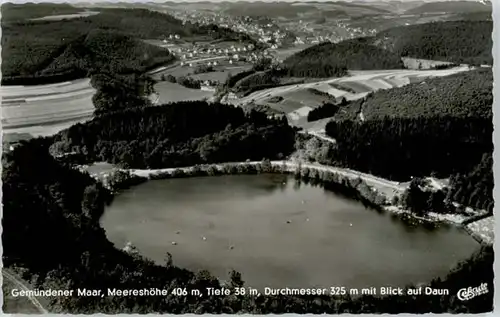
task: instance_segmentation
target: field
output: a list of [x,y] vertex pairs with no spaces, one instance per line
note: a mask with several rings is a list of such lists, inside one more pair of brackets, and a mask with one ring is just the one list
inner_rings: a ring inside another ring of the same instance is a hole
[[74,14],[56,15],[50,15],[38,18],[34,18],[30,20],[37,21],[56,21],[68,19],[72,19],[84,17],[88,17],[94,15],[99,14],[99,12],[93,11],[86,11]]
[[277,58],[281,60],[284,60],[290,56],[303,50],[313,45],[309,44],[304,44],[302,45],[297,45],[293,47],[280,49],[272,50],[271,51],[272,54]]
[[159,96],[158,104],[161,104],[186,100],[201,100],[205,98],[210,98],[213,94],[212,92],[199,90],[200,89],[193,89],[187,88],[175,83],[165,82],[159,82],[154,87]]
[[[362,98],[371,92],[383,89],[390,89],[396,87],[401,87],[411,83],[421,81],[429,77],[433,77],[446,76],[460,72],[467,71],[469,67],[458,67],[444,70],[407,70],[409,69],[395,70],[351,71],[350,76],[339,78],[334,78],[316,82],[272,88],[255,92],[242,99],[231,101],[236,105],[242,105],[252,101],[257,104],[266,105],[274,109],[284,112],[292,124],[306,128],[314,128],[314,131],[319,131],[323,129],[327,121],[322,121],[322,124],[307,124],[307,115],[310,110],[322,104],[323,100],[327,101],[330,98],[323,96],[322,98],[318,92],[325,92],[333,98],[345,97],[348,100],[354,100]],[[269,102],[269,98],[280,96],[284,99],[277,103]],[[345,86],[345,90],[338,89]]]
[[4,86],[0,87],[0,91],[2,96],[2,125],[4,134],[17,133],[27,133],[33,136],[41,136],[50,135],[59,131],[77,122],[88,119],[92,114],[94,110],[92,102],[92,97],[95,91],[90,85],[90,79],[84,79],[68,82],[47,85],[27,86]]

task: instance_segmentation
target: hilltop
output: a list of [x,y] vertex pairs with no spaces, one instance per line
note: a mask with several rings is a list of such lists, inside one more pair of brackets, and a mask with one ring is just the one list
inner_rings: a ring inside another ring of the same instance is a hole
[[492,21],[448,21],[446,22],[436,22],[393,28],[380,32],[374,36],[343,41],[339,43],[321,43],[294,54],[285,60],[284,64],[291,76],[302,77],[331,77],[341,74],[334,69],[362,70],[391,69],[404,68],[400,57],[408,57],[449,62],[480,65],[484,64],[491,65],[493,61],[492,52],[492,40],[491,36],[493,25]]
[[332,43],[322,43],[306,49],[291,56],[284,61],[284,65],[288,72],[288,75],[298,77],[324,77],[341,76],[345,75],[345,69],[352,70],[398,69],[403,67],[403,63],[399,55],[373,45],[365,39],[356,39],[341,42],[336,44]]
[[382,8],[371,6],[367,4],[364,5],[341,1],[331,2],[266,2],[258,1],[256,2],[227,2],[217,3],[217,5],[225,8],[224,11],[226,14],[238,16],[253,16],[258,17],[262,16],[273,17],[298,18],[302,18],[310,16],[316,16],[328,11],[340,11],[348,16],[371,15],[377,15],[391,13]]
[[167,63],[173,60],[174,56],[166,49],[144,43],[129,36],[109,33],[100,30],[96,30],[76,40],[66,47],[63,53],[41,71],[42,75],[56,73],[62,70],[73,70],[77,69],[92,70],[100,70],[105,69],[110,72],[117,73],[143,72],[155,66]]
[[[58,71],[63,72],[65,68],[58,68],[58,64],[73,55],[70,48],[81,44],[81,39],[90,36],[94,39],[98,39],[92,34],[105,33],[108,38],[116,38],[110,42],[116,44],[123,43],[124,36],[128,37],[128,44],[132,44],[131,40],[156,39],[163,39],[170,34],[179,34],[183,39],[210,40],[222,38],[227,38],[232,40],[253,42],[251,38],[246,35],[222,28],[185,23],[169,15],[144,9],[108,9],[98,8],[99,14],[75,19],[55,21],[34,21],[14,22],[2,21],[2,74],[6,77],[24,77],[45,72],[48,67],[52,73]],[[140,53],[148,53],[146,65],[154,64],[154,59],[158,57],[158,52],[144,44],[134,42],[132,47],[127,49],[129,52]],[[125,52],[119,48],[108,45],[104,46],[98,45],[105,51],[101,52],[102,56],[109,54],[117,56]],[[113,50],[117,50],[122,53],[113,53]],[[74,63],[78,63],[76,58]]]
[[405,11],[405,14],[418,14],[447,13],[460,13],[483,12],[492,12],[492,3],[488,1],[484,1],[484,4],[479,2],[467,1],[447,1],[445,2],[437,2],[425,3],[420,6]]
[[491,51],[492,49],[492,40],[491,36],[493,28],[493,21],[447,21],[445,22],[437,22],[393,28],[378,33],[371,41],[378,46],[389,50],[396,54],[402,56],[450,62],[472,64],[485,64],[492,65],[493,59]]

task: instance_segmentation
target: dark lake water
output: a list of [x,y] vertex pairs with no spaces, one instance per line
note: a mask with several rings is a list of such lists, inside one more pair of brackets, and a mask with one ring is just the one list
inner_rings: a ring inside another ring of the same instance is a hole
[[172,253],[174,265],[197,271],[205,268],[221,279],[226,279],[231,268],[241,272],[246,285],[256,287],[328,287],[332,286],[359,287],[402,286],[412,283],[427,282],[436,276],[444,276],[455,264],[471,255],[479,246],[469,235],[453,227],[444,227],[437,229],[411,228],[389,214],[365,208],[362,204],[314,186],[297,183],[292,177],[283,175],[239,175],[150,181],[120,194],[106,212],[101,221],[109,239],[120,249],[129,241],[137,247],[141,254],[159,263],[163,263],[167,252]]

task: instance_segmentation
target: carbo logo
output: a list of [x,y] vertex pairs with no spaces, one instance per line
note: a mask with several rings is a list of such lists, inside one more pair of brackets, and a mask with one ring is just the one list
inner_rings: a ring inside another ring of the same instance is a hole
[[471,299],[477,296],[482,295],[488,293],[487,283],[483,283],[477,287],[473,287],[463,288],[458,291],[457,295],[458,299],[462,301],[466,301]]

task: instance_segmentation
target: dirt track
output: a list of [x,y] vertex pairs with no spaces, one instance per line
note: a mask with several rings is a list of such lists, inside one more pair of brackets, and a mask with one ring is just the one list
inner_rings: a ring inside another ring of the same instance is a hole
[[[4,268],[2,268],[2,277],[8,280],[12,283],[16,285],[20,290],[26,291],[30,290],[28,287],[23,284],[23,282],[19,281],[14,275],[10,273]],[[28,300],[36,307],[40,314],[47,314],[48,312],[38,300],[36,297],[32,296],[28,296]]]

